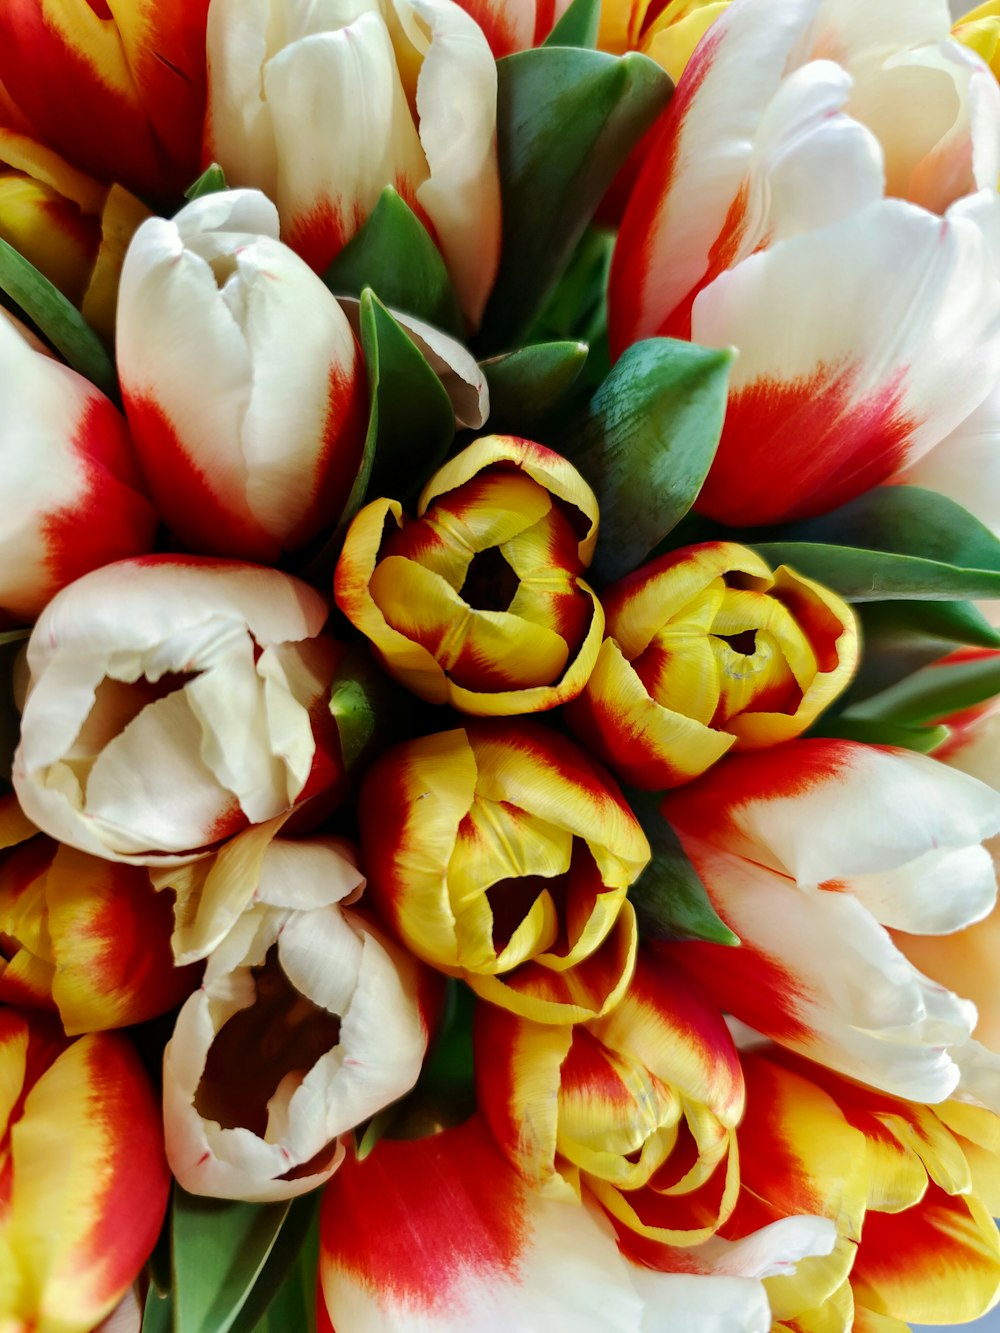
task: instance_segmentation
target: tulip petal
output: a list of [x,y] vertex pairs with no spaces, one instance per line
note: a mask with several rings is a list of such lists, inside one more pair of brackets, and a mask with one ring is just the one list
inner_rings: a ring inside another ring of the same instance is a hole
[[[1000,285],[994,277],[981,230],[964,218],[939,219],[900,201],[886,199],[824,229],[783,242],[724,273],[698,296],[692,314],[692,338],[710,348],[735,344],[741,352],[731,375],[726,421],[719,449],[698,503],[700,511],[726,523],[769,523],[829,510],[850,499],[932,448],[984,399],[1000,348]],[[924,337],[929,326],[940,331],[941,342]]]

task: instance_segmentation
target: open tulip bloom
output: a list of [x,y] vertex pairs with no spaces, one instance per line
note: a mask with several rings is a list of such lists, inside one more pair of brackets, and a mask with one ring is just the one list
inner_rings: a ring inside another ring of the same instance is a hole
[[1000,0],[961,13],[946,0],[0,0],[0,1333],[905,1333],[910,1326],[976,1324],[1000,1304],[1000,93]]

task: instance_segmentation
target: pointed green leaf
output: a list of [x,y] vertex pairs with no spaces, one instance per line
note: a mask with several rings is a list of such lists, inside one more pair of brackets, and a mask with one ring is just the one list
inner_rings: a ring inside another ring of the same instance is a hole
[[173,1333],[174,1325],[174,1310],[172,1296],[168,1293],[161,1293],[155,1285],[151,1283],[147,1293],[142,1316],[141,1333]]
[[563,47],[592,48],[596,46],[601,14],[601,0],[574,0],[555,25],[542,45],[546,47],[558,46]]
[[715,350],[680,341],[658,338],[636,343],[626,350],[592,401],[582,450],[572,460],[594,489],[600,505],[601,533],[594,565],[600,579],[613,580],[637,567],[688,511],[700,489],[716,451],[724,419],[729,370],[734,355],[730,349]]
[[[282,1306],[294,1305],[301,1316],[301,1279],[295,1270],[318,1220],[319,1194],[315,1192],[291,1201],[285,1221],[257,1281],[231,1327],[230,1333],[253,1333],[262,1319],[269,1326],[291,1330],[306,1327],[300,1320],[282,1325],[272,1322],[282,1314]],[[291,1289],[282,1305],[278,1305],[278,1298],[287,1286]],[[313,1267],[312,1281],[315,1286],[316,1271]],[[314,1290],[310,1295],[310,1303],[314,1298]]]
[[652,852],[652,859],[627,894],[636,911],[642,931],[647,937],[701,940],[729,946],[739,945],[740,940],[715,912],[703,883],[684,851],[676,834],[659,810],[660,795],[630,790],[627,794],[632,809],[646,833]]
[[930,640],[942,645],[957,644],[988,648],[1000,648],[1000,631],[990,624],[974,604],[963,601],[898,600],[865,603],[858,606],[866,650],[874,643],[911,643]]
[[554,410],[576,381],[587,359],[588,349],[585,343],[574,341],[559,341],[528,346],[486,361],[481,367],[486,376],[490,397],[490,430],[497,430],[501,427],[526,428]]
[[187,189],[183,194],[186,199],[193,201],[207,195],[227,190],[228,186],[223,169],[218,163],[213,162]]
[[81,374],[111,398],[117,394],[117,379],[113,361],[100,339],[73,304],[42,274],[12,246],[0,238],[0,289],[9,296],[74,370]]
[[668,100],[673,84],[657,64],[635,52],[617,58],[600,52],[551,45],[517,53],[498,61],[498,150],[503,208],[503,241],[499,273],[476,344],[483,355],[515,347],[564,270],[588,221],[625,159]]
[[784,563],[804,575],[826,585],[850,602],[862,602],[901,599],[949,601],[1000,597],[1000,571],[981,568],[966,568],[929,559],[874,550],[799,541],[751,543],[755,550],[774,567]]
[[272,1204],[255,1204],[196,1197],[175,1186],[173,1199],[172,1238],[174,1333],[228,1333],[262,1272],[289,1212],[290,1200]]
[[392,187],[386,187],[364,225],[336,257],[324,276],[324,281],[335,294],[358,296],[369,286],[385,304],[457,336],[464,335],[464,323],[455,292],[441,254],[421,222]]
[[870,744],[891,746],[908,749],[921,753],[930,753],[949,736],[948,727],[909,725],[884,720],[853,718],[846,715],[827,720],[822,720],[807,734],[814,736],[839,738]]
[[759,533],[763,541],[808,542],[895,553],[963,568],[1000,571],[1000,540],[982,523],[956,502],[939,493],[914,486],[883,486],[867,492],[847,504],[824,515]]
[[1000,694],[1000,654],[990,654],[924,668],[880,693],[852,706],[844,716],[844,721],[858,719],[886,721],[907,725],[917,725],[938,720],[958,711],[977,705]]

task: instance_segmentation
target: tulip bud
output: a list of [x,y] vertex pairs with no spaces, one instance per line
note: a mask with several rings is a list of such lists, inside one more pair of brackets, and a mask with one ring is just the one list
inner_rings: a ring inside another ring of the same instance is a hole
[[55,6],[46,0],[0,5],[0,82],[36,138],[103,183],[119,182],[138,195],[161,200],[179,194],[197,173],[205,98],[205,29],[208,0],[122,0],[111,6],[86,0],[68,0]]
[[492,1005],[477,1008],[475,1038],[478,1103],[502,1150],[526,1179],[551,1192],[558,1175],[572,1185],[585,1187],[619,1224],[661,1244],[695,1244],[707,1238],[726,1217],[735,1200],[739,1177],[734,1132],[743,1110],[743,1087],[738,1056],[720,1012],[704,1002],[686,980],[640,949],[634,977],[620,1002],[608,1015],[569,1027],[552,1027],[520,1019]]
[[581,692],[597,658],[604,619],[599,602],[581,576],[593,556],[599,515],[594,494],[567,460],[539,445],[512,437],[494,436],[476,441],[438,471],[423,490],[415,519],[406,519],[396,500],[377,500],[360,512],[349,529],[336,574],[336,598],[343,613],[369,638],[384,669],[422,698],[478,715],[518,714],[552,708]]
[[22,622],[34,619],[58,589],[91,570],[121,558],[150,550],[157,519],[144,493],[130,438],[121,414],[103,394],[79,374],[54,359],[22,326],[0,311],[0,399],[5,404],[0,427],[0,614]]
[[[318,6],[306,0],[266,0],[248,7],[243,0],[212,0],[208,26],[210,84],[205,155],[221,164],[231,185],[260,187],[278,206],[284,239],[318,271],[323,271],[369,216],[385,186],[393,186],[427,224],[441,251],[470,325],[478,325],[499,259],[500,207],[496,154],[496,68],[482,30],[451,0],[364,0],[349,6]],[[351,136],[331,132],[303,136],[303,126],[340,126],[350,123]]]
[[650,563],[606,590],[603,596],[608,633],[585,691],[567,712],[576,734],[629,783],[651,790],[670,788],[700,775],[732,747],[750,749],[776,744],[801,734],[848,684],[857,662],[858,644],[855,616],[839,596],[783,566],[773,572],[752,550],[720,541],[680,549]]
[[0,863],[0,955],[6,960],[0,973],[0,1002],[55,1009],[68,1036],[141,1023],[178,1005],[198,983],[197,968],[175,968],[170,946],[172,920],[169,898],[156,893],[144,868],[111,863],[37,837],[17,848]]
[[655,61],[677,82],[699,41],[713,23],[728,7],[730,0],[671,0],[665,4],[650,0],[606,0],[601,9],[598,45],[601,49],[617,54],[632,50],[640,51]]
[[121,1299],[154,1248],[166,1207],[170,1178],[164,1155],[160,1114],[149,1080],[129,1042],[119,1034],[97,1032],[68,1043],[48,1020],[5,1007],[0,1010],[0,1080],[5,1091],[0,1129],[0,1150],[5,1166],[4,1206],[0,1234],[5,1263],[1,1313],[4,1329],[89,1333]]
[[484,999],[543,1022],[570,1023],[606,1012],[618,1001],[633,971],[636,942],[635,917],[625,893],[650,858],[647,839],[611,778],[566,739],[533,723],[481,723],[393,747],[370,769],[362,785],[359,806],[363,853],[372,899],[411,951],[441,970],[464,979]]
[[359,349],[346,316],[333,296],[301,260],[277,240],[278,220],[272,204],[257,192],[235,191],[203,197],[187,206],[173,219],[152,218],[137,231],[123,265],[118,311],[117,354],[125,407],[151,492],[168,525],[191,549],[274,563],[283,550],[303,545],[338,518],[359,467],[366,429],[367,397]]
[[330,790],[341,776],[339,745],[328,706],[330,683],[342,646],[320,632],[328,615],[327,603],[314,589],[279,571],[197,557],[153,556],[103,567],[66,588],[45,609],[28,644],[29,685],[12,779],[25,812],[44,832],[93,855],[143,864],[189,860],[250,824],[264,822],[314,794]]
[[345,845],[332,838],[274,839],[276,820],[268,832],[254,829],[234,840],[211,862],[182,867],[159,878],[178,889],[186,918],[201,914],[230,922],[228,931],[211,944],[203,985],[184,1005],[164,1057],[164,1103],[168,1159],[181,1186],[196,1194],[261,1201],[283,1199],[310,1190],[330,1177],[345,1155],[339,1137],[410,1090],[420,1071],[440,993],[439,981],[353,905],[366,884]]

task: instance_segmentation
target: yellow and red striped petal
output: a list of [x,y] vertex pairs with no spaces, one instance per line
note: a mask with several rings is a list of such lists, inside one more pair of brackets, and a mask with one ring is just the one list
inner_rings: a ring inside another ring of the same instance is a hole
[[152,1251],[165,1209],[170,1180],[164,1157],[160,1116],[149,1081],[128,1041],[115,1034],[93,1034],[69,1043],[55,1039],[45,1027],[6,1010],[0,1044],[4,1101],[27,1075],[26,1095],[8,1123],[4,1137],[9,1173],[3,1229],[3,1266],[16,1285],[14,1308],[26,1326],[76,1333],[86,1333],[116,1305]]

